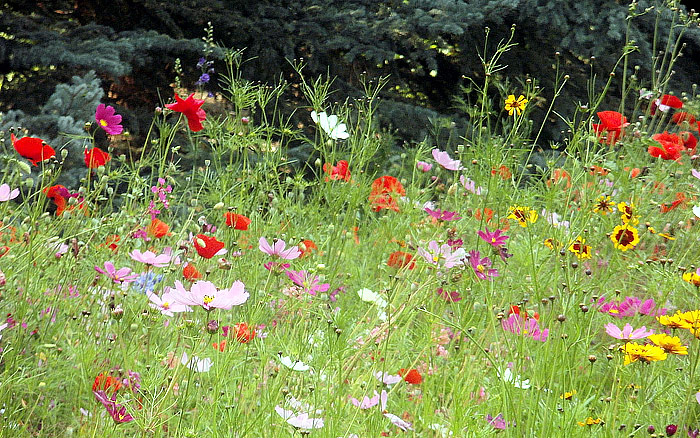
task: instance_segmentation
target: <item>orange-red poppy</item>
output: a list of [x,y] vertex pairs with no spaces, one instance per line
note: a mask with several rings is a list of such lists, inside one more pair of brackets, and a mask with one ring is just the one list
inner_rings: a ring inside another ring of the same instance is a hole
[[147,231],[148,236],[156,238],[161,238],[165,236],[170,235],[169,230],[170,230],[169,225],[162,221],[154,217],[151,222],[146,228],[146,233]]
[[104,165],[111,160],[111,155],[108,153],[103,151],[96,147],[89,150],[85,149],[84,152],[84,158],[86,166],[91,169],[99,167]]
[[241,343],[247,343],[254,339],[256,335],[255,329],[251,327],[245,322],[234,324],[233,329],[233,336]]
[[398,205],[394,196],[405,196],[405,190],[401,183],[393,176],[383,176],[376,179],[372,185],[369,200],[372,205],[373,210],[378,212],[383,209],[390,209],[397,212],[399,211]]
[[[610,145],[614,145],[619,138],[623,135],[623,129],[629,125],[626,118],[620,113],[616,111],[604,111],[596,113],[602,122],[601,123],[592,125],[594,130],[600,137],[600,142],[604,142]],[[605,134],[604,138],[602,134]]]
[[298,258],[303,258],[309,255],[314,251],[318,250],[317,246],[312,240],[308,239],[303,239],[298,246],[298,247],[301,252],[301,254]]
[[202,278],[202,275],[192,263],[187,263],[183,268],[182,273],[183,277],[187,280],[190,281],[194,281]]
[[387,263],[388,266],[393,268],[400,269],[406,267],[410,270],[415,269],[415,262],[412,254],[402,251],[395,251],[389,255]]
[[501,179],[506,180],[510,179],[512,176],[512,172],[507,166],[503,165],[502,165],[498,167],[492,167],[491,174],[494,176],[499,176]]
[[554,184],[558,185],[562,180],[566,180],[566,189],[569,189],[572,185],[572,178],[570,174],[565,170],[560,168],[556,168],[552,173],[552,177],[547,181],[547,186],[550,187]]
[[224,213],[225,222],[227,226],[235,229],[243,231],[248,230],[249,226],[251,223],[251,219],[243,215],[229,212]]
[[323,171],[330,176],[328,176],[324,179],[327,181],[332,180],[341,180],[349,182],[351,178],[351,175],[349,169],[347,160],[341,160],[334,166],[330,163],[325,163],[323,166]]
[[660,205],[660,209],[661,213],[665,213],[670,211],[680,206],[687,201],[685,194],[681,192],[677,192],[676,195],[676,199],[672,202],[669,204],[662,204]]
[[418,384],[422,383],[422,377],[420,373],[416,369],[412,369],[408,370],[401,368],[398,374],[403,377],[406,382],[410,384]]

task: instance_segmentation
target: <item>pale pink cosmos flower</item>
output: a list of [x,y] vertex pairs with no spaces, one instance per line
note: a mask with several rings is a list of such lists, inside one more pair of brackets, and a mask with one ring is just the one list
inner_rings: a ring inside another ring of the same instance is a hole
[[132,274],[131,269],[127,267],[121,268],[117,270],[114,265],[111,261],[105,261],[104,264],[104,270],[98,266],[94,266],[95,270],[100,273],[108,277],[113,280],[113,282],[118,284],[132,282],[136,280],[140,276],[137,274]]
[[453,251],[451,246],[448,244],[439,245],[434,239],[428,243],[428,248],[427,250],[421,247],[418,248],[417,253],[425,259],[429,263],[436,266],[440,265],[442,261],[442,266],[448,269],[458,265],[463,265],[467,254],[463,248],[459,248]]
[[11,200],[15,198],[19,195],[19,188],[13,189],[12,190],[8,184],[3,184],[1,185],[0,186],[0,202],[5,202]]
[[373,398],[366,396],[361,401],[355,398],[350,398],[350,402],[355,406],[359,408],[364,410],[369,409],[380,404],[380,399],[383,406],[386,406],[386,400],[388,396],[387,392],[383,389],[380,395],[375,389]]
[[280,258],[288,260],[292,260],[298,258],[301,254],[301,252],[297,246],[293,246],[285,250],[286,245],[285,241],[280,239],[273,239],[273,245],[270,245],[265,237],[260,237],[259,242],[259,249],[263,252],[269,255],[275,256]]
[[393,424],[398,427],[402,430],[404,431],[409,430],[413,430],[412,425],[410,422],[405,421],[399,417],[393,414],[387,412],[382,415],[389,419],[392,423]]
[[399,375],[392,375],[386,372],[379,371],[374,374],[374,375],[377,379],[386,385],[392,385],[402,381],[404,379]]
[[301,413],[297,414],[293,411],[284,409],[276,405],[275,410],[287,423],[296,428],[307,430],[318,428],[322,428],[324,426],[324,422],[323,418],[310,418],[309,413]]
[[147,291],[146,294],[150,301],[149,305],[153,308],[158,309],[163,315],[171,317],[176,313],[183,312],[191,312],[192,310],[189,306],[175,301],[174,294],[171,293],[171,288],[166,287],[161,297],[152,292]]
[[174,301],[181,304],[192,306],[200,306],[208,311],[216,308],[228,310],[235,306],[245,303],[249,297],[249,293],[245,291],[244,284],[239,280],[235,281],[229,289],[218,289],[212,282],[201,280],[193,284],[190,291],[186,290],[180,281],[175,281],[175,289],[171,290]]
[[469,178],[464,176],[465,175],[460,175],[460,181],[464,188],[472,193],[476,195],[481,195],[483,190],[481,186],[477,187],[475,181],[474,181]]
[[605,324],[606,333],[614,338],[627,341],[631,340],[642,339],[654,334],[654,331],[648,331],[645,326],[635,329],[629,324],[626,324],[622,330],[613,323]]
[[433,166],[432,164],[425,162],[421,161],[417,161],[416,164],[416,168],[421,171],[423,172],[427,172],[431,170]]
[[456,171],[464,169],[460,161],[461,160],[455,160],[451,158],[447,152],[441,151],[438,149],[432,149],[432,155],[436,162],[444,168],[448,170]]
[[306,292],[314,297],[319,292],[327,292],[331,284],[327,283],[320,283],[319,277],[303,270],[300,271],[288,270],[285,273],[290,279],[293,282],[297,285],[303,287]]
[[151,251],[142,252],[138,250],[134,250],[129,254],[133,260],[149,265],[156,267],[164,267],[168,265],[171,261],[171,257],[167,254],[163,254],[157,255]]
[[700,171],[699,171],[695,169],[691,169],[691,173],[695,178],[700,179]]

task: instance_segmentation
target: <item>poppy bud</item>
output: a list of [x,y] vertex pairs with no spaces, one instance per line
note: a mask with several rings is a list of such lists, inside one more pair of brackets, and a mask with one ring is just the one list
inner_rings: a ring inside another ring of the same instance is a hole
[[667,436],[670,437],[674,435],[677,431],[677,426],[674,424],[669,424],[668,426],[667,424],[665,431]]

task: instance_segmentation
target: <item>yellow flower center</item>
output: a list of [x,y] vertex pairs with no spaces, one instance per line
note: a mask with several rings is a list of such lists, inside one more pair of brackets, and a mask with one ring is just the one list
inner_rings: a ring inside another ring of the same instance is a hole
[[163,302],[162,304],[162,308],[166,310],[168,310],[170,308],[170,304],[167,302]]
[[99,124],[104,127],[108,126],[108,122],[106,120],[102,119],[100,119]]
[[478,264],[477,266],[477,270],[481,273],[483,273],[485,271],[485,267],[481,264]]
[[205,295],[203,299],[204,304],[208,305],[209,303],[213,301],[215,297],[214,296],[206,295]]

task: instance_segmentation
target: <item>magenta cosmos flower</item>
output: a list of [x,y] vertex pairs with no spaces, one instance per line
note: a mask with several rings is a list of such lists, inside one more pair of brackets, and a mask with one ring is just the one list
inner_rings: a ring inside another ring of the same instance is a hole
[[478,231],[477,233],[481,239],[495,248],[498,248],[504,245],[509,236],[504,235],[502,230],[498,229],[493,232],[489,231],[488,226],[485,231]]
[[113,419],[115,423],[126,423],[132,421],[133,417],[128,413],[125,406],[116,402],[117,392],[115,390],[110,399],[104,390],[98,390],[93,392],[95,398],[102,404]]
[[0,202],[5,202],[11,200],[15,198],[19,195],[19,188],[13,189],[12,190],[8,184],[3,184],[1,185],[0,186]]
[[623,329],[618,328],[614,323],[610,323],[605,325],[606,333],[614,338],[627,341],[645,338],[649,336],[655,334],[651,331],[648,331],[645,326],[635,329],[629,324],[626,324]]
[[425,259],[429,263],[436,266],[440,265],[442,261],[442,266],[448,269],[458,265],[464,264],[463,260],[466,256],[465,250],[463,248],[459,248],[453,251],[451,246],[448,244],[439,245],[434,239],[428,243],[428,248],[427,250],[421,247],[418,248],[417,253]]
[[228,310],[235,306],[245,303],[249,297],[249,293],[245,291],[244,284],[239,280],[234,282],[230,289],[218,289],[212,282],[206,281],[198,281],[193,284],[190,291],[187,291],[179,281],[175,281],[175,288],[172,292],[173,299],[178,303],[191,306],[200,306],[209,311],[215,308]]
[[120,124],[122,120],[122,116],[115,113],[115,109],[111,106],[106,106],[103,104],[99,104],[96,110],[95,119],[98,125],[109,135],[117,135],[123,133],[123,126]]
[[453,221],[458,220],[463,218],[456,212],[450,211],[437,209],[433,210],[427,207],[423,209],[432,217],[439,220],[446,221]]
[[297,285],[303,287],[308,294],[315,296],[319,292],[326,292],[330,287],[329,283],[320,283],[319,277],[302,270],[300,271],[287,270],[285,273],[290,279],[293,282]]
[[507,331],[529,337],[541,342],[545,342],[548,339],[549,329],[541,329],[538,322],[535,318],[523,318],[520,314],[512,313],[507,318],[501,320],[502,328]]
[[133,260],[149,265],[156,267],[164,267],[168,265],[171,260],[171,256],[166,254],[162,254],[158,255],[150,251],[143,252],[143,253],[138,250],[134,250],[129,254]]
[[432,152],[433,157],[437,163],[441,165],[444,169],[455,171],[464,169],[460,161],[461,160],[455,160],[451,158],[447,152],[441,151],[438,149],[433,149]]
[[425,162],[421,161],[417,161],[416,164],[416,168],[421,171],[423,172],[427,172],[431,170],[433,166],[432,164]]
[[112,279],[114,283],[120,284],[134,281],[140,276],[137,274],[131,274],[131,269],[126,267],[117,270],[114,265],[111,261],[104,262],[104,270],[98,266],[94,267],[96,271]]
[[492,262],[488,257],[480,258],[480,252],[474,250],[469,252],[469,260],[470,264],[474,271],[478,279],[482,280],[487,279],[491,280],[499,275],[497,269],[491,269]]
[[269,255],[275,256],[283,259],[292,260],[297,258],[302,254],[298,247],[294,246],[289,248],[285,248],[286,244],[284,240],[278,239],[273,239],[273,245],[269,244],[265,237],[260,237],[259,242],[259,249],[263,252]]

